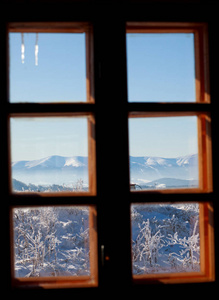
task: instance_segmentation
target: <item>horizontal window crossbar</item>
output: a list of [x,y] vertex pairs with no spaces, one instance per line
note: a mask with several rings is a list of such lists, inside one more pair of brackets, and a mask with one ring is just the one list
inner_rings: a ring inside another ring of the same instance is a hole
[[129,202],[132,203],[148,203],[152,202],[154,203],[158,202],[163,203],[167,203],[172,202],[170,203],[189,202],[213,202],[214,197],[213,193],[206,193],[208,194],[200,193],[185,193],[187,194],[181,193],[177,193],[177,192],[170,194],[172,193],[166,193],[168,194],[161,193],[154,191],[155,192],[151,191],[153,192],[141,193],[135,192],[130,195],[129,196]]
[[26,206],[30,207],[37,206],[49,206],[47,205],[53,206],[78,205],[97,205],[97,197],[95,196],[73,196],[69,193],[68,195],[63,195],[61,194],[47,197],[41,196],[37,194],[28,194],[22,193],[22,195],[20,194],[14,194],[9,196],[9,201],[8,201],[10,206]]
[[58,103],[60,104],[54,103],[50,104],[28,103],[15,103],[8,103],[7,108],[7,112],[11,114],[24,114],[33,113],[35,114],[40,113],[68,113],[75,112],[79,113],[94,112],[95,108],[94,104],[88,103],[70,103]]
[[135,111],[142,112],[140,111],[157,112],[206,112],[211,110],[211,104],[209,103],[148,103],[150,102],[146,103],[134,102],[136,103],[129,103],[128,106],[128,111],[130,112]]

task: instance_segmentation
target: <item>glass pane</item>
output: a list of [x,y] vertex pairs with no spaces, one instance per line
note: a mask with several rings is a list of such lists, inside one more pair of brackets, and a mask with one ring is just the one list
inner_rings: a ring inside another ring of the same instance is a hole
[[[82,102],[86,101],[86,64],[85,41],[85,33],[38,33],[9,33],[10,51],[10,102],[37,102],[41,103],[46,102]],[[22,46],[24,50],[24,59],[21,58]],[[35,54],[35,45],[38,44],[38,53]]]
[[185,272],[200,272],[200,248],[199,225],[199,204],[137,204],[131,206],[132,242],[132,259],[133,275],[147,274]]
[[145,190],[152,189],[179,188],[198,187],[199,183],[198,158],[197,121],[197,117],[165,117],[143,118],[129,118],[129,136],[130,170],[130,186],[131,190],[137,189],[141,189]]
[[29,208],[19,208],[13,209],[14,252],[14,265],[15,277],[37,277],[60,276],[75,276],[90,275],[90,262],[89,229],[89,207],[51,207]]
[[11,155],[12,185],[13,191],[18,192],[70,192],[84,191],[85,192],[89,190],[88,169],[88,148],[87,117],[50,117],[44,118],[40,117],[32,118],[11,118],[10,122],[11,128]]
[[192,102],[196,101],[195,88],[195,70],[194,47],[194,34],[188,33],[158,33],[154,34],[148,33],[127,34],[127,56],[128,78],[128,94],[129,102]]

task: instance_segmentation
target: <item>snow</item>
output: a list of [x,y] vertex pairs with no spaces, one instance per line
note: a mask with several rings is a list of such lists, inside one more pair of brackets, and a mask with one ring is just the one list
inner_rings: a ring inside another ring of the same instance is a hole
[[154,187],[157,189],[162,189],[166,188],[166,185],[164,184],[158,184]]
[[193,165],[198,163],[198,161],[197,154],[190,154],[192,155],[188,155],[181,157],[177,158],[176,163],[180,166]]
[[74,167],[82,167],[87,165],[87,157],[78,156],[68,157],[56,155],[52,155],[54,156],[49,156],[41,159],[26,161],[21,161],[13,162],[12,164],[12,168],[17,169],[25,170],[26,169],[37,169],[50,168],[54,169],[55,168]]
[[[141,185],[144,180],[150,182],[158,180],[162,178],[166,178],[178,180],[187,180],[188,182],[184,182],[185,187],[190,186],[194,186],[195,180],[197,184],[199,176],[198,167],[198,154],[189,154],[191,155],[180,156],[182,157],[170,158],[147,156],[138,157],[130,156],[130,173],[132,181],[133,182]],[[171,187],[173,183],[173,187],[177,187],[176,181],[171,183],[169,184],[171,185],[166,187]],[[192,178],[191,183],[188,181]],[[183,185],[183,181],[180,185],[181,186]],[[160,183],[165,183],[164,181]],[[143,183],[142,186],[143,189]]]
[[169,163],[167,159],[159,157],[148,157],[150,158],[145,158],[145,165],[150,166],[160,165],[161,166],[166,166],[171,167],[172,165],[173,164]]
[[13,210],[14,230],[14,239],[15,263],[14,268],[16,277],[28,277],[51,276],[69,276],[90,275],[89,242],[89,207],[49,207],[30,209],[25,209],[21,208]]
[[[15,277],[65,276],[71,276],[90,275],[90,258],[89,237],[90,233],[89,222],[89,207],[81,206],[65,206],[59,207],[17,208],[13,209],[14,249],[14,263]],[[132,260],[133,274],[145,274],[181,272],[200,272],[199,214],[199,204],[136,204],[131,206],[132,250]]]
[[[76,186],[78,180],[83,180],[83,187],[88,186],[88,157],[82,156],[76,156],[68,157],[56,155],[46,157],[36,160],[25,161],[25,160],[12,163],[12,176],[14,180],[20,181],[23,185],[24,190],[32,189],[30,185],[40,186],[50,185],[48,186],[56,185],[68,187],[73,185]],[[143,189],[154,188],[156,182],[164,187],[164,183],[167,188],[197,187],[198,185],[199,174],[198,169],[198,155],[196,154],[189,155],[173,158],[169,158],[148,156],[136,157],[130,156],[130,173],[132,182],[139,185]],[[119,157],[118,161],[112,166],[116,171],[119,167]],[[42,188],[33,187],[33,189],[42,191]],[[53,190],[62,189],[62,187],[54,187]],[[22,184],[19,184],[22,190]],[[106,167],[108,162],[106,161]]]
[[78,158],[74,157],[69,157],[71,158],[67,158],[65,163],[64,166],[65,168],[65,166],[69,166],[78,167],[85,166],[85,164],[84,164],[81,162],[80,162]]
[[139,204],[137,205],[132,205],[131,211],[132,223],[132,250],[133,274],[171,273],[174,272],[193,272],[200,271],[200,255],[199,232],[199,208],[198,204],[182,204],[168,205],[170,204],[154,205]]

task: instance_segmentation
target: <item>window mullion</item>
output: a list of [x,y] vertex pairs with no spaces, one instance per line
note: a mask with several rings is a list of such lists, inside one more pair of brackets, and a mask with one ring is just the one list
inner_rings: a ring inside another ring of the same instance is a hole
[[99,72],[96,82],[96,89],[98,93],[96,96],[96,108],[97,156],[97,191],[99,199],[99,212],[98,217],[100,246],[104,246],[105,253],[104,264],[100,277],[105,284],[111,284],[111,279],[114,278],[114,283],[131,279],[130,240],[130,227],[129,200],[128,196],[129,190],[128,167],[128,145],[127,112],[126,89],[126,71],[125,48],[125,25],[120,22],[107,22],[95,29],[97,43],[95,50]]

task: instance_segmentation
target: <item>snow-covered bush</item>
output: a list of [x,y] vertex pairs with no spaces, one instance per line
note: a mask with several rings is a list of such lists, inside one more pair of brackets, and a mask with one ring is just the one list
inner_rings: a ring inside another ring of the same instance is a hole
[[199,271],[200,264],[199,262],[200,256],[200,252],[199,233],[196,233],[198,222],[197,220],[194,227],[192,235],[188,237],[180,238],[179,237],[177,232],[173,235],[169,235],[167,244],[169,246],[175,245],[179,245],[181,249],[179,252],[179,254],[174,252],[169,254],[169,260],[172,261],[174,260],[175,266],[182,265],[184,271],[184,269],[195,271]]
[[158,261],[159,250],[164,246],[164,243],[162,239],[163,237],[159,229],[155,234],[152,234],[152,233],[149,220],[148,218],[147,221],[143,221],[141,226],[139,223],[139,233],[136,240],[136,241],[133,242],[132,252],[133,250],[133,261],[136,262],[140,262],[142,266],[144,271],[145,271],[149,268],[159,266],[157,265]]

